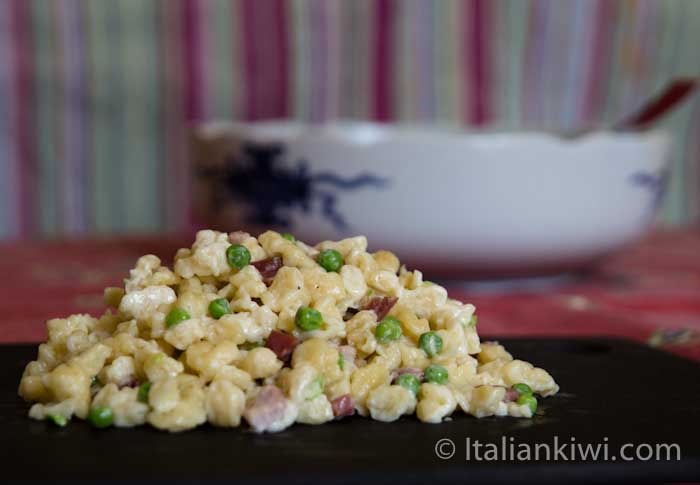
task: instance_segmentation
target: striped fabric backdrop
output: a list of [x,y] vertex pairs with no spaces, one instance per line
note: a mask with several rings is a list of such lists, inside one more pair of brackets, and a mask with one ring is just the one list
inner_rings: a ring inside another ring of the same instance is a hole
[[[498,129],[573,128],[619,119],[673,77],[700,75],[700,0],[69,0],[0,0],[0,237],[56,236],[128,231],[176,230],[189,225],[189,174],[186,142],[189,122],[217,118],[254,120],[285,117],[317,121],[336,118],[417,121],[437,120]],[[662,220],[674,224],[700,221],[700,96],[696,96],[663,123],[675,134],[673,177]]]

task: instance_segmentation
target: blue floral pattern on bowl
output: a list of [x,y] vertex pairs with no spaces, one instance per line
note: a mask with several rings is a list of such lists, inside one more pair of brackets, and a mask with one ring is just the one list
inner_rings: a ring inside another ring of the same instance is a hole
[[319,202],[323,218],[331,223],[338,231],[348,232],[349,224],[337,208],[338,195],[342,191],[352,191],[364,188],[380,189],[388,184],[388,179],[366,172],[360,173],[351,178],[344,178],[332,172],[310,173],[306,160],[299,160],[291,167],[282,166],[277,162],[284,154],[285,149],[283,144],[271,144],[245,143],[238,156],[234,155],[228,156],[226,167],[215,169],[217,173],[211,173],[211,169],[199,172],[212,180],[217,206],[223,206],[225,202],[232,202],[249,208],[245,222],[257,225],[290,229],[290,211],[301,210],[304,214],[309,214],[313,202]]
[[631,184],[642,188],[650,192],[651,196],[650,202],[647,211],[647,218],[652,219],[660,208],[666,191],[668,179],[668,171],[664,170],[658,173],[642,171],[636,172],[630,175],[629,180]]

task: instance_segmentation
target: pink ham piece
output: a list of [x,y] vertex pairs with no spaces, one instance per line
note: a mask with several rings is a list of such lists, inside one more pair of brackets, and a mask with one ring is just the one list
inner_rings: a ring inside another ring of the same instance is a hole
[[252,402],[246,408],[243,415],[248,423],[255,432],[274,431],[271,427],[283,420],[288,411],[287,407],[290,405],[280,388],[272,385],[262,387]]
[[354,400],[350,394],[346,394],[332,400],[331,403],[333,413],[336,418],[340,418],[354,414]]
[[295,348],[299,343],[298,339],[293,336],[283,332],[275,330],[273,330],[268,337],[266,343],[266,347],[273,351],[280,360],[285,361],[289,359]]
[[391,376],[392,382],[401,375],[405,374],[409,374],[413,375],[422,381],[424,376],[424,374],[422,370],[418,368],[407,367],[401,368],[392,371]]
[[251,263],[260,273],[263,279],[266,284],[270,284],[274,278],[277,272],[283,265],[282,258],[278,257],[274,257],[262,260]]
[[237,231],[229,233],[229,241],[233,244],[241,244],[247,239],[250,237],[250,234],[246,232],[242,231]]
[[374,297],[365,305],[364,310],[371,310],[375,312],[377,316],[377,320],[381,320],[387,315],[398,299],[394,297]]
[[506,392],[503,401],[507,403],[510,402],[516,401],[519,397],[519,392],[514,389],[510,388],[506,390]]

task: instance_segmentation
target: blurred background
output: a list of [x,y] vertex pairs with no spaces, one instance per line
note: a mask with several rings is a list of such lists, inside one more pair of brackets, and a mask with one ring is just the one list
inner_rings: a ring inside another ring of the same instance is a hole
[[[0,0],[0,238],[45,238],[113,233],[183,231],[191,224],[191,187],[187,145],[190,122],[214,119],[252,120],[290,118],[313,121],[348,118],[388,121],[444,121],[475,128],[572,130],[617,120],[634,110],[673,78],[700,74],[700,2],[691,0],[232,0]],[[700,220],[700,104],[697,93],[661,124],[673,133],[673,170],[660,221],[666,225],[688,225]]]
[[[76,312],[100,312],[102,287],[119,283],[138,256],[151,251],[168,260],[177,247],[191,244],[193,233],[193,174],[189,143],[194,124],[215,119],[247,121],[287,118],[317,123],[337,119],[446,123],[479,130],[545,130],[570,131],[608,125],[633,112],[675,78],[700,76],[700,0],[0,0],[0,238],[2,283],[0,342],[42,339],[45,318]],[[452,281],[448,287],[452,296],[475,302],[484,334],[613,334],[671,347],[686,355],[700,357],[700,122],[700,97],[696,92],[658,125],[670,131],[672,143],[669,187],[658,217],[661,230],[574,279],[561,278],[545,284],[478,286]]]

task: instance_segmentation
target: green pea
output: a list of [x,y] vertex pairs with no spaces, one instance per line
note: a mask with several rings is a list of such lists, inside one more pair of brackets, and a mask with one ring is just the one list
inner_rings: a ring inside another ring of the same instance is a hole
[[281,234],[281,236],[285,239],[291,242],[296,242],[296,240],[294,236],[291,233],[286,232]]
[[324,385],[324,381],[323,377],[319,376],[306,386],[304,393],[304,399],[308,401],[308,400],[312,400],[319,396],[323,393]]
[[517,383],[512,386],[513,390],[517,391],[520,395],[529,394],[533,394],[531,387],[524,383]]
[[342,255],[338,251],[331,249],[320,252],[317,257],[317,261],[319,265],[329,272],[337,272],[343,266],[344,262]]
[[448,381],[448,371],[443,367],[439,365],[435,364],[430,364],[425,370],[424,375],[426,381],[438,384],[446,384]]
[[295,317],[295,325],[299,328],[305,331],[310,331],[319,329],[323,322],[323,318],[320,312],[314,309],[303,306],[297,310]]
[[251,255],[249,251],[245,246],[238,244],[227,247],[226,254],[227,261],[230,267],[238,269],[241,269],[249,264],[251,260]]
[[399,339],[402,335],[401,323],[395,317],[386,317],[378,324],[375,330],[375,336],[378,342],[384,344]]
[[147,404],[149,403],[149,394],[152,383],[147,381],[141,384],[138,389],[137,397],[138,401]]
[[429,357],[433,357],[441,352],[443,348],[443,341],[437,332],[429,331],[421,335],[419,339],[419,346]]
[[518,397],[517,402],[518,404],[523,405],[523,404],[528,405],[534,415],[535,411],[536,413],[538,403],[536,398],[531,394],[522,394]]
[[186,310],[179,308],[173,308],[166,317],[166,326],[169,328],[191,318],[189,314]]
[[213,318],[218,320],[223,316],[231,313],[230,305],[228,300],[224,298],[220,298],[211,301],[208,308],[210,314]]
[[396,383],[412,392],[415,395],[417,395],[421,384],[419,379],[415,376],[411,374],[402,374],[397,378]]
[[88,421],[94,426],[98,428],[104,428],[108,427],[113,424],[113,413],[111,409],[107,407],[95,407],[90,410],[88,417]]
[[46,419],[50,421],[54,424],[59,427],[64,427],[67,425],[68,421],[63,415],[57,414],[50,414],[48,415],[47,415]]

